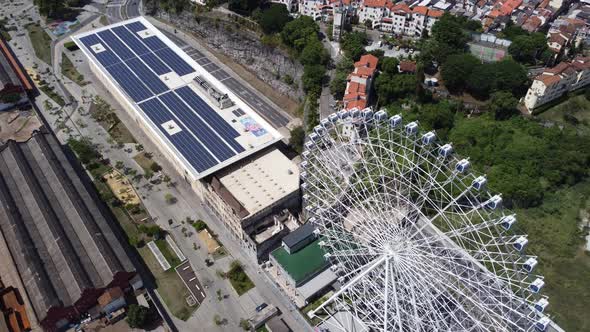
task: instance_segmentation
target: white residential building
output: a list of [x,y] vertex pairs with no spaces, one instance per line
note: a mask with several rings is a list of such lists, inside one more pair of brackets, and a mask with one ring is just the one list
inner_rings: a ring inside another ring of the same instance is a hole
[[[297,4],[297,0],[273,0],[269,1],[272,3],[276,3],[285,5],[287,8],[289,12],[293,12],[296,10]],[[203,1],[201,0],[192,0],[195,1]]]
[[530,111],[537,107],[547,103],[562,96],[569,91],[576,90],[590,84],[590,58],[577,57],[571,62],[562,62],[553,68],[547,69],[541,74],[535,78],[525,97],[524,105]]

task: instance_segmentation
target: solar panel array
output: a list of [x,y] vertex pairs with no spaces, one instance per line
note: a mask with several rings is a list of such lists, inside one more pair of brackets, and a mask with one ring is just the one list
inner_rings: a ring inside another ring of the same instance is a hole
[[[193,73],[194,69],[154,33],[139,35],[148,28],[141,22],[135,21],[130,23],[106,29],[78,38],[123,90],[139,107],[147,117],[174,146],[191,165],[200,173],[246,150],[235,139],[241,135],[187,85],[171,90],[159,76],[173,72],[181,76]],[[165,123],[174,128],[166,128]]]

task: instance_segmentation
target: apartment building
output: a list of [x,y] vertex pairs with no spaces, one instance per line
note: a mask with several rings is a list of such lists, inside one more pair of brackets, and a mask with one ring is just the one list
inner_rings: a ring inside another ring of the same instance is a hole
[[576,90],[590,84],[590,57],[577,57],[571,62],[563,62],[552,68],[548,68],[535,78],[525,97],[524,103],[526,108],[530,111],[538,107],[562,96],[567,92]]
[[358,10],[359,22],[371,22],[372,28],[385,32],[392,32],[396,34],[414,37],[421,37],[425,31],[429,32],[434,24],[444,13],[444,11],[423,6],[415,6],[412,8],[405,3],[401,2],[396,4],[388,0],[369,0],[364,2]]

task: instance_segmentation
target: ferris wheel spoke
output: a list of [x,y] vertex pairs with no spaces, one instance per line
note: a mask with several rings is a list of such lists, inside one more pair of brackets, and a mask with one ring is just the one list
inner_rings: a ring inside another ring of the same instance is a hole
[[[432,134],[418,136],[412,124],[398,126],[399,121],[381,122],[368,111],[363,111],[361,116],[351,118],[349,113],[338,113],[337,118],[343,115],[343,120],[332,121],[334,116],[314,133],[306,145],[304,187],[305,218],[315,223],[327,258],[336,264],[342,287],[313,312],[350,310],[352,320],[361,322],[365,329],[389,331],[475,331],[530,330],[538,317],[531,307],[538,295],[529,289],[531,280],[539,277],[530,272],[537,261],[522,252],[522,238],[502,225],[506,213],[501,207],[501,200],[483,187],[486,181],[469,170],[467,159],[457,159],[449,148],[431,140]],[[350,321],[341,325],[342,330],[354,325]]]

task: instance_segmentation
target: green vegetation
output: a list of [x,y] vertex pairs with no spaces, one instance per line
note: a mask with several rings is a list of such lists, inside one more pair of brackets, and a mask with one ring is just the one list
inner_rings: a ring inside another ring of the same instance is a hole
[[160,240],[155,240],[155,242],[158,248],[166,259],[170,265],[172,270],[178,266],[182,263],[173,251],[168,244],[166,240],[162,239],[158,239]]
[[51,47],[52,39],[39,24],[30,24],[26,26],[26,27],[33,47],[36,55],[39,59],[46,63],[46,64],[51,65]]
[[55,101],[58,105],[62,107],[65,106],[65,101],[62,96],[58,94],[52,86],[48,85],[45,81],[41,81],[39,87],[38,85],[39,90],[40,90],[50,98]]
[[70,51],[75,51],[79,49],[78,45],[74,42],[73,41],[69,41],[65,43],[64,44],[64,48],[65,48]]
[[188,9],[192,6],[190,0],[145,0],[145,6],[147,14],[151,15],[155,13],[155,10],[159,8],[169,13],[180,13],[186,9]]
[[199,232],[203,230],[208,228],[208,226],[204,221],[199,219],[200,220],[195,221],[192,225],[198,233]]
[[69,59],[65,53],[62,53],[62,61],[61,66],[62,74],[79,85],[82,86],[89,84],[84,80],[84,76],[78,72],[78,71],[74,66],[70,59]]
[[538,117],[539,119],[550,121],[571,130],[575,130],[586,136],[590,136],[590,102],[586,96],[582,95],[575,95],[560,103],[542,112]]
[[242,265],[239,261],[236,260],[231,263],[230,268],[226,275],[230,282],[232,286],[236,291],[239,297],[240,296],[245,293],[250,289],[254,288],[254,285],[245,272]]
[[148,320],[149,311],[151,311],[147,307],[135,304],[131,304],[127,310],[127,316],[126,320],[130,328],[142,328]]
[[16,31],[17,29],[15,26],[7,27],[7,23],[6,19],[0,19],[0,36],[6,40],[7,41],[11,41],[12,39],[11,34],[10,36],[9,31]]
[[517,61],[524,64],[531,65],[539,64],[543,65],[548,63],[548,62],[554,54],[548,49],[546,35],[539,32],[530,33],[519,26],[514,25],[511,20],[498,36],[513,41],[508,50],[509,54]]
[[330,84],[330,91],[336,100],[340,100],[343,98],[346,88],[348,75],[351,73],[354,68],[354,63],[351,59],[347,57],[343,57],[336,65],[335,73],[333,78]]
[[518,97],[522,96],[526,91],[528,80],[526,71],[523,66],[511,59],[506,59],[492,63],[480,63],[472,54],[464,53],[449,56],[442,66],[441,73],[445,86],[449,89],[449,91],[456,94],[465,91],[480,99],[487,99],[491,93],[498,91],[507,91]]
[[531,240],[530,251],[540,256],[540,271],[545,277],[547,285],[544,289],[545,294],[550,297],[551,307],[550,311],[559,325],[567,331],[590,331],[590,321],[587,314],[590,303],[590,288],[587,283],[590,278],[590,254],[581,250],[582,241],[582,232],[577,224],[580,219],[581,211],[590,212],[590,181],[587,180],[571,187],[547,192],[542,205],[534,209],[516,209],[519,221]]
[[289,145],[298,153],[302,153],[305,136],[305,132],[303,128],[299,126],[291,130],[291,136],[289,141]]
[[365,51],[365,47],[367,44],[367,35],[363,32],[354,31],[354,32],[345,33],[342,37],[340,43],[342,50],[346,56],[354,61],[358,61],[362,55],[366,53]]
[[90,107],[90,115],[95,120],[105,129],[116,142],[120,144],[129,143],[134,143],[136,142],[133,136],[117,116],[114,110],[106,101],[99,97],[96,97]]
[[144,261],[156,280],[158,294],[161,296],[169,311],[176,317],[182,320],[186,321],[198,307],[196,306],[189,306],[186,301],[186,300],[191,294],[182,281],[174,269],[163,271],[160,265],[148,247],[146,246],[137,249]]
[[286,6],[282,4],[273,3],[268,7],[263,9],[253,14],[254,18],[258,23],[264,33],[268,34],[272,34],[280,32],[282,30],[286,23],[290,21],[291,19],[289,12]]

